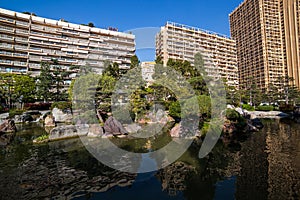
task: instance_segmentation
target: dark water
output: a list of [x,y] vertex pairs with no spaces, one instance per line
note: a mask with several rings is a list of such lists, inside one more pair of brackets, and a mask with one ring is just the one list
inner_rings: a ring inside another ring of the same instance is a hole
[[290,120],[263,120],[265,126],[263,130],[252,134],[239,144],[226,146],[221,143],[217,144],[212,152],[205,159],[197,159],[198,148],[194,145],[175,163],[159,171],[141,174],[130,174],[117,171],[103,165],[88,153],[82,145],[80,139],[74,139],[49,143],[41,145],[32,145],[31,141],[36,137],[45,133],[44,129],[36,124],[32,124],[21,126],[14,141],[10,146],[1,149],[0,160],[0,199],[108,199],[143,199],[148,200],[173,199],[295,199],[300,199],[300,124]]

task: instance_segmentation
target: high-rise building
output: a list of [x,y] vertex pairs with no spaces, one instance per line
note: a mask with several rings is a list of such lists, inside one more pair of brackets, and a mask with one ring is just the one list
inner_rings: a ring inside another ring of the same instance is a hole
[[223,35],[193,27],[172,22],[167,22],[165,26],[161,27],[160,31],[156,37],[156,56],[161,56],[165,66],[169,58],[176,60],[185,60],[191,62],[192,65],[194,61],[194,55],[199,52],[202,54],[205,62],[205,66],[208,76],[216,77],[217,76],[226,79],[228,84],[234,86],[238,86],[238,73],[235,41]]
[[236,40],[240,85],[243,88],[248,88],[254,84],[263,90],[267,90],[270,84],[279,86],[283,86],[279,79],[286,76],[294,78],[293,84],[300,88],[300,32],[300,0],[246,0],[236,8],[230,15],[230,19],[231,37]]
[[57,60],[60,65],[67,69],[71,66],[83,66],[88,65],[95,69],[95,71],[100,73],[103,68],[104,61],[117,62],[122,70],[130,67],[130,58],[134,55],[135,49],[135,36],[131,34],[122,33],[115,30],[109,30],[70,23],[60,20],[54,20],[2,9],[0,7],[0,72],[28,73],[29,72],[33,75],[39,74],[40,70],[40,63],[50,61],[53,59]]

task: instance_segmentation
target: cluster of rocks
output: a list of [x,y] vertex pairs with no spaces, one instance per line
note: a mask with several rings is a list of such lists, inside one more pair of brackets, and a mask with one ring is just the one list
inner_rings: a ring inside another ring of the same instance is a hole
[[5,146],[9,144],[13,139],[14,135],[15,137],[15,132],[17,131],[16,124],[15,126],[14,120],[5,120],[0,126],[0,146]]
[[120,137],[128,134],[128,132],[122,125],[119,121],[114,118],[114,117],[110,116],[105,122],[103,127],[98,124],[84,124],[68,125],[64,125],[56,127],[51,130],[49,136],[49,141],[63,139],[72,138],[80,136],[97,137]]

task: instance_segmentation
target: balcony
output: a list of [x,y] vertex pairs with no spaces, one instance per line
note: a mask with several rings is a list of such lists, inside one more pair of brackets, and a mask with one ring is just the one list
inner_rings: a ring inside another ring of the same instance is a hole
[[4,23],[14,24],[15,22],[15,20],[7,18],[1,17],[0,18],[0,22],[6,22]]
[[16,21],[16,25],[19,26],[25,27],[28,28],[29,26],[28,22],[18,21]]
[[0,26],[0,32],[9,33],[14,33],[14,30],[16,29],[12,28],[3,26]]
[[13,61],[8,60],[4,60],[0,59],[0,64],[5,65],[9,65],[10,67],[13,63]]

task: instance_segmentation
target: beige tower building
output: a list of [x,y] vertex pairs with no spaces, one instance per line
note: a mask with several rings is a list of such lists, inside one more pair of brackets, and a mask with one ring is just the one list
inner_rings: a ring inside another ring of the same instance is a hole
[[165,66],[169,58],[176,60],[186,60],[193,64],[194,60],[194,55],[199,52],[201,53],[205,61],[205,67],[208,75],[214,77],[219,76],[222,78],[226,79],[228,84],[234,86],[238,87],[238,73],[235,41],[223,35],[209,31],[203,30],[198,28],[172,22],[167,22],[165,26],[161,27],[160,32],[156,36],[156,56],[161,56]]
[[70,23],[60,20],[53,20],[3,9],[0,8],[0,72],[25,73],[30,73],[36,76],[40,71],[40,63],[50,61],[55,58],[61,66],[68,70],[70,66],[84,66],[88,65],[95,69],[95,71],[100,73],[103,68],[104,61],[117,62],[121,68],[126,69],[130,68],[130,58],[134,55],[135,49],[135,36],[131,34],[122,33],[115,30],[109,30],[92,27]]
[[300,38],[300,0],[246,0],[230,14],[230,20],[231,34],[232,38],[236,40],[237,48],[237,59],[239,70],[240,86],[243,88],[249,88],[251,84],[255,84],[263,90],[267,90],[270,84],[278,85],[284,87],[278,82],[278,78],[287,75],[294,78],[294,83],[299,89],[300,83],[300,50],[299,46]]

